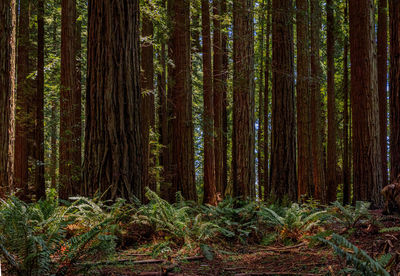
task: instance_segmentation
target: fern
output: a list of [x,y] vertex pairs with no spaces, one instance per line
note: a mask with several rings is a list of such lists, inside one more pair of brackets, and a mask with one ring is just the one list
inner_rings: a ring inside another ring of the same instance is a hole
[[319,238],[320,241],[332,247],[335,253],[339,256],[346,259],[347,264],[353,266],[340,271],[343,273],[351,273],[354,275],[360,275],[373,276],[377,275],[384,276],[390,276],[390,274],[384,269],[380,263],[369,256],[366,252],[352,244],[348,240],[341,236],[336,234],[333,234],[330,240]]
[[332,216],[336,218],[339,223],[343,224],[346,229],[350,229],[355,227],[361,220],[368,220],[372,218],[369,212],[370,203],[368,202],[357,201],[355,207],[351,206],[344,206],[336,200],[332,205],[330,212]]
[[396,227],[392,227],[384,228],[379,230],[380,233],[395,232],[400,232],[400,227],[398,226],[394,226]]

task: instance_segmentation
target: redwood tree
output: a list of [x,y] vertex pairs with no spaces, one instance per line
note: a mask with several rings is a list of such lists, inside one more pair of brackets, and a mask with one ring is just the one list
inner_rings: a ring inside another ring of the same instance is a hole
[[169,167],[172,184],[168,192],[169,200],[174,201],[176,191],[181,191],[184,198],[188,200],[196,200],[197,198],[195,183],[193,134],[192,107],[191,74],[190,73],[191,59],[190,55],[191,51],[190,42],[190,0],[170,0],[168,3],[168,14],[171,25],[171,31],[168,46],[168,55],[172,62],[168,69],[168,91],[169,111],[170,115],[169,120],[169,130],[170,162]]
[[327,153],[327,202],[334,202],[336,199],[337,188],[336,179],[336,130],[335,107],[335,82],[334,53],[335,49],[334,36],[334,23],[333,4],[333,0],[327,0],[326,4],[327,20],[327,83],[328,105],[328,130]]
[[80,171],[81,163],[81,153],[79,145],[81,140],[80,131],[81,124],[80,123],[81,118],[77,116],[81,107],[79,103],[81,95],[78,87],[77,60],[77,45],[76,38],[77,34],[76,23],[76,0],[62,0],[61,52],[61,83],[60,106],[60,141],[59,146],[60,160],[59,167],[60,181],[59,194],[62,199],[67,199],[69,196],[79,194],[81,190],[81,175]]
[[314,198],[315,198],[323,202],[325,201],[325,175],[323,149],[323,128],[322,113],[321,109],[322,105],[321,88],[320,47],[321,12],[320,1],[318,0],[311,0],[310,5],[310,20],[311,56],[310,60],[311,64],[311,82],[310,86],[311,92],[311,113],[312,143],[313,182],[314,186]]
[[310,74],[309,48],[308,45],[309,41],[308,26],[308,0],[297,0],[296,3],[297,8],[296,12],[297,48],[297,80],[296,84],[297,96],[297,127],[298,155],[297,159],[298,165],[298,197],[304,196],[311,197],[314,195],[314,188],[312,174],[311,141],[311,105],[310,107],[311,97],[309,84]]
[[224,192],[224,170],[226,170],[224,162],[224,141],[223,119],[224,101],[224,94],[225,88],[223,66],[224,51],[222,45],[223,34],[221,30],[221,10],[222,0],[213,0],[213,67],[213,90],[214,98],[213,96],[214,106],[214,128],[215,136],[214,140],[215,172],[215,178],[216,192],[223,194]]
[[33,96],[32,82],[28,75],[31,73],[30,58],[30,17],[30,13],[31,5],[30,0],[21,0],[18,7],[19,15],[18,29],[17,80],[16,103],[15,157],[14,161],[15,177],[15,187],[18,191],[17,195],[18,195],[24,200],[30,198],[28,187],[29,175],[30,167],[29,169],[28,161],[33,149],[32,136],[34,128],[34,118],[32,118]]
[[46,197],[45,187],[44,168],[44,45],[44,0],[38,0],[38,4],[37,9],[38,9],[37,22],[38,26],[37,47],[37,85],[36,89],[35,106],[35,153],[34,155],[36,164],[35,167],[35,191],[37,200],[38,199]]
[[379,0],[378,9],[378,21],[377,44],[378,87],[379,101],[379,116],[381,144],[382,173],[383,179],[382,186],[386,186],[388,182],[387,150],[387,93],[387,70],[388,56],[387,52],[388,46],[387,37],[388,27],[387,16],[388,18],[387,7],[387,0]]
[[349,5],[350,35],[351,67],[351,102],[353,118],[353,165],[354,169],[353,173],[354,185],[353,189],[354,201],[360,200],[367,201],[371,201],[373,205],[377,207],[381,205],[382,201],[380,194],[382,183],[381,151],[380,149],[378,96],[377,81],[373,16],[373,0],[350,0]]
[[204,106],[203,119],[204,151],[204,202],[209,204],[216,205],[216,192],[215,169],[214,146],[214,108],[212,75],[211,54],[210,22],[209,4],[209,0],[201,0],[202,18],[202,35],[203,79],[203,96]]
[[278,199],[282,199],[286,196],[293,201],[297,199],[296,155],[295,113],[294,106],[294,57],[293,34],[293,2],[290,0],[272,0],[272,7],[272,91],[272,136],[271,159],[271,191]]
[[128,199],[134,196],[140,200],[142,193],[142,157],[141,114],[140,71],[139,58],[140,53],[139,38],[139,0],[127,0],[105,1],[89,0],[88,5],[89,10],[88,33],[88,61],[86,123],[84,173],[85,190],[86,194],[92,195],[97,191],[109,198],[123,197]]
[[255,197],[255,132],[254,123],[255,117],[254,110],[255,106],[254,91],[254,61],[253,8],[253,1],[241,0],[234,0],[233,3],[233,132],[232,155],[233,187],[234,196],[239,196],[243,198],[251,197]]
[[390,98],[389,96],[390,104],[390,161],[391,181],[394,181],[400,173],[400,143],[399,145],[400,137],[400,3],[397,1],[390,1]]
[[11,101],[13,96],[15,67],[15,1],[0,1],[0,197],[2,197],[7,190],[9,176],[8,175],[10,137],[9,132],[10,120],[12,111],[11,108]]

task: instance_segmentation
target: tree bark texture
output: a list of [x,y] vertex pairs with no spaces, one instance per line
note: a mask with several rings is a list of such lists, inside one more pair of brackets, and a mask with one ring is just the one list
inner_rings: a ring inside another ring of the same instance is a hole
[[308,10],[308,0],[296,0],[296,4],[297,8],[296,13],[297,28],[296,26],[297,40],[297,80],[296,84],[297,98],[297,130],[298,152],[297,158],[298,166],[298,192],[299,200],[301,196],[312,197],[314,193],[311,146],[311,92],[309,83],[310,77],[310,57],[309,53]]
[[272,136],[271,159],[271,171],[270,175],[271,183],[271,193],[275,195],[279,200],[283,200],[286,196],[289,200],[297,200],[296,154],[296,134],[294,87],[294,56],[293,33],[293,2],[290,0],[272,0],[272,7],[272,92]]
[[233,185],[234,196],[244,198],[251,197],[255,197],[255,130],[254,123],[255,119],[254,70],[254,63],[253,4],[252,0],[234,0],[233,5],[233,105],[233,132],[232,155]]
[[185,199],[190,200],[197,200],[195,182],[194,159],[193,129],[192,112],[192,98],[190,69],[191,65],[190,28],[190,0],[168,0],[168,13],[171,24],[171,30],[168,48],[168,54],[173,64],[168,67],[168,93],[169,111],[170,115],[169,120],[169,126],[170,166],[171,183],[168,194],[170,201],[175,201],[175,192],[180,191]]
[[96,191],[108,198],[114,199],[118,197],[129,199],[134,196],[141,200],[142,194],[142,160],[141,117],[140,68],[139,60],[140,54],[139,35],[139,0],[125,0],[103,1],[90,0],[88,4],[89,9],[88,42],[88,64],[86,124],[84,172],[85,194],[93,195]]
[[381,156],[379,130],[379,120],[378,97],[375,43],[373,17],[373,0],[351,0],[349,7],[350,33],[351,69],[351,102],[353,118],[353,163],[354,169],[353,174],[354,184],[353,189],[354,201],[360,200],[372,202],[373,206],[378,207],[382,205],[382,199],[380,193],[382,186],[382,179]]

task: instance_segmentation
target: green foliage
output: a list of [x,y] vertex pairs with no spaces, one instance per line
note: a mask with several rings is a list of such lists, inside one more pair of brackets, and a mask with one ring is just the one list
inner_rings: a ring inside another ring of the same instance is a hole
[[330,214],[335,218],[337,222],[342,224],[346,229],[354,228],[357,224],[363,220],[370,220],[371,216],[369,212],[370,203],[368,202],[357,201],[355,206],[344,206],[337,201],[332,204],[332,208],[330,210]]
[[213,237],[216,232],[219,228],[216,224],[205,220],[203,214],[197,212],[194,208],[190,206],[191,202],[185,202],[181,196],[177,194],[177,204],[171,204],[161,198],[154,192],[147,188],[146,195],[150,202],[146,205],[140,206],[133,218],[133,223],[146,224],[153,225],[157,231],[162,231],[167,233],[172,237],[178,240],[182,238],[186,245],[196,244],[201,241],[205,241]]
[[395,232],[400,232],[400,226],[397,226],[393,227],[383,228],[379,230],[380,233]]
[[294,202],[291,207],[286,209],[281,216],[271,208],[261,207],[259,213],[263,220],[266,225],[275,229],[279,234],[279,238],[283,240],[290,239],[294,241],[298,241],[302,239],[304,235],[310,233],[324,222],[320,219],[326,214],[326,211],[317,211],[317,209],[310,209],[306,207],[301,206]]
[[341,257],[346,259],[347,265],[351,266],[344,269],[339,272],[347,276],[350,272],[351,275],[359,275],[374,276],[378,275],[383,276],[390,276],[390,274],[384,269],[380,263],[369,256],[366,252],[352,244],[348,240],[341,236],[336,234],[332,234],[331,240],[319,239],[324,243],[331,246],[336,254]]
[[[112,214],[104,215],[99,206],[87,199],[80,198],[69,206],[59,206],[57,201],[53,198],[35,203],[27,204],[12,196],[8,201],[1,201],[0,210],[0,251],[9,263],[14,273],[18,275],[48,275],[52,274],[63,275],[67,273],[72,264],[98,254],[106,255],[113,252],[115,245],[112,226],[116,217]],[[81,226],[84,230],[68,239],[67,234],[69,225],[78,225],[85,222],[85,226]],[[87,223],[91,225],[84,229]]]

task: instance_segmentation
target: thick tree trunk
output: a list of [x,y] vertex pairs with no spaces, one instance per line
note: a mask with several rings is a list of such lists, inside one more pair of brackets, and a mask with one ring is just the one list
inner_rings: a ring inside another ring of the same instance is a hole
[[382,186],[381,152],[380,147],[378,97],[376,63],[375,43],[373,17],[373,0],[351,0],[349,7],[350,31],[351,71],[351,102],[353,118],[353,147],[354,185],[353,189],[354,201],[360,200],[372,202],[373,206],[378,207],[382,205],[382,199],[380,193]]
[[267,9],[268,11],[267,16],[266,39],[266,56],[265,73],[264,80],[265,78],[264,93],[264,136],[264,148],[263,146],[264,154],[264,163],[265,161],[264,168],[265,168],[263,176],[264,194],[263,196],[265,201],[269,197],[271,189],[269,175],[269,95],[270,87],[269,83],[270,79],[270,68],[271,64],[270,53],[270,47],[271,25],[271,19],[272,15],[271,8],[271,0],[268,0],[267,5]]
[[294,105],[294,57],[293,34],[293,2],[290,0],[273,0],[272,19],[272,70],[273,74],[272,79],[272,137],[271,160],[271,191],[280,201],[287,197],[293,201],[297,200],[296,154],[295,110]]
[[204,203],[215,205],[216,203],[216,186],[215,173],[214,142],[214,104],[212,75],[211,52],[210,23],[209,4],[209,0],[201,0],[202,14],[202,40],[203,44],[202,48],[203,66],[203,96],[204,108],[203,119],[204,151]]
[[233,132],[232,155],[233,183],[234,196],[244,198],[251,197],[255,197],[255,130],[254,123],[255,117],[254,110],[255,106],[254,91],[254,47],[253,43],[254,39],[253,28],[253,2],[245,0],[234,0],[233,5],[233,61],[234,65],[233,86]]
[[314,198],[324,202],[326,194],[325,189],[325,176],[323,150],[323,127],[321,107],[322,107],[321,86],[320,49],[321,10],[318,0],[311,0],[310,19],[311,29],[311,56],[310,60],[311,64],[311,113],[312,143],[313,182],[314,188]]
[[31,133],[34,128],[34,121],[31,117],[32,97],[33,93],[29,77],[30,71],[30,62],[29,57],[30,41],[29,37],[30,31],[29,25],[30,19],[30,0],[21,0],[19,3],[18,46],[17,71],[17,85],[16,108],[16,123],[15,158],[14,162],[15,176],[15,187],[17,191],[17,195],[21,197],[21,199],[26,200],[30,197],[28,183],[30,170],[28,165],[29,153],[32,148],[32,140]]
[[310,77],[310,62],[308,42],[309,41],[308,26],[308,4],[307,0],[296,0],[297,11],[296,16],[297,26],[296,24],[297,40],[297,80],[296,84],[297,98],[297,129],[298,151],[297,161],[298,163],[298,194],[299,200],[301,196],[312,197],[314,193],[311,146],[311,98],[309,81]]
[[327,153],[327,202],[332,202],[336,201],[337,188],[336,173],[336,126],[335,111],[335,82],[334,53],[335,49],[334,36],[334,24],[333,4],[333,0],[327,0],[326,4],[327,20],[327,83],[328,105],[328,130]]
[[[344,118],[343,129],[343,187],[343,204],[346,205],[351,203],[351,185],[350,181],[351,175],[350,165],[349,142],[349,112],[348,105],[349,91],[348,86],[349,82],[348,53],[348,36],[346,36],[344,42],[343,70],[343,85],[344,105],[344,109],[343,113]],[[346,4],[344,12],[344,24],[348,24],[348,4],[346,0]]]
[[60,175],[60,181],[59,194],[60,198],[67,199],[69,196],[79,194],[81,190],[81,151],[79,145],[81,137],[80,134],[80,128],[81,126],[80,119],[77,118],[81,108],[80,104],[80,86],[77,71],[77,49],[76,8],[76,0],[62,0],[62,17],[61,40],[61,83],[60,106],[60,141],[59,145],[60,161],[59,173]]
[[195,182],[194,159],[193,129],[192,112],[192,98],[190,69],[191,65],[190,28],[190,4],[189,0],[170,0],[168,3],[168,13],[172,28],[168,48],[169,57],[174,65],[170,65],[168,69],[168,99],[170,106],[169,130],[170,162],[171,186],[168,193],[170,201],[175,201],[175,191],[181,191],[184,198],[188,200],[197,200]]
[[15,39],[16,13],[15,1],[0,1],[0,197],[4,197],[5,193],[9,191],[9,177],[10,179],[9,170],[10,163],[9,160],[9,148],[11,143],[10,120],[12,117],[13,110],[12,109],[13,105],[12,101],[15,87]]
[[224,135],[223,124],[224,98],[225,84],[223,80],[224,75],[223,68],[223,58],[224,54],[222,45],[221,18],[221,0],[213,0],[213,25],[214,29],[213,38],[213,89],[214,99],[213,97],[214,105],[214,121],[215,141],[214,145],[215,159],[215,179],[216,191],[222,195],[224,194],[224,170],[226,169],[224,166],[224,157],[223,153],[224,145]]
[[390,73],[390,147],[390,178],[391,182],[395,181],[400,174],[400,98],[400,1],[390,1]]
[[384,188],[388,183],[388,175],[387,152],[387,83],[387,70],[388,56],[387,52],[388,44],[387,38],[388,26],[387,18],[388,16],[387,7],[388,9],[387,0],[379,0],[378,13],[378,22],[377,45],[378,86],[379,100],[379,114],[381,145],[382,171],[383,180],[382,185]]
[[390,173],[390,179],[392,183],[400,173],[400,146],[398,142],[400,138],[400,69],[400,3],[397,1],[390,1],[390,52],[390,98],[389,96],[390,104],[390,166],[391,164]]
[[108,198],[114,198],[120,197],[129,199],[134,196],[141,200],[142,192],[141,184],[142,164],[141,115],[140,70],[139,57],[140,53],[139,38],[139,0],[98,1],[90,0],[88,4],[89,9],[88,34],[88,62],[87,95],[84,176],[86,194],[93,195],[96,191]]
[[[154,159],[151,154],[150,131],[155,129],[155,113],[154,80],[153,46],[152,40],[153,38],[153,23],[147,14],[144,14],[142,20],[142,37],[146,38],[141,47],[141,77],[142,99],[142,130],[143,152],[142,188],[147,187],[154,191],[156,190],[155,178],[151,174],[151,169],[154,165]],[[143,196],[145,191],[143,188]]]
[[44,0],[38,0],[38,16],[37,22],[38,26],[37,49],[37,82],[35,102],[35,106],[36,110],[35,115],[35,157],[34,155],[35,163],[35,189],[36,199],[45,198],[46,196],[46,191],[44,173],[44,45]]

